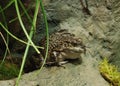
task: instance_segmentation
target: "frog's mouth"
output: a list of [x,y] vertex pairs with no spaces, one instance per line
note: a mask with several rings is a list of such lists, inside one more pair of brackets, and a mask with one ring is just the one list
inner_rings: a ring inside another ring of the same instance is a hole
[[71,52],[76,53],[83,53],[85,51],[84,48],[80,47],[70,47],[65,49],[62,51],[66,52],[70,52],[73,53]]
[[61,53],[62,57],[66,58],[67,59],[76,59],[80,57],[81,53],[85,52],[84,51],[84,49],[80,47],[71,47],[64,49]]

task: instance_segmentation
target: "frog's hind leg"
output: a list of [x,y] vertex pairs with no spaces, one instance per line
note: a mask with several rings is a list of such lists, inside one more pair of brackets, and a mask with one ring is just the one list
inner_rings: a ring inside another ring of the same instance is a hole
[[68,61],[61,61],[63,62],[59,62],[58,65],[62,65],[68,63]]
[[62,64],[65,64],[69,62],[67,61],[64,61],[57,63],[58,68],[59,67],[63,67],[65,70],[66,67]]

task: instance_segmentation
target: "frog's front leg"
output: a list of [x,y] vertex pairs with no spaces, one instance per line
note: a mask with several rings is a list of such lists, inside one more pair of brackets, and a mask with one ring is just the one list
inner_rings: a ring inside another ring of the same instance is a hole
[[66,68],[62,65],[65,64],[69,61],[64,61],[64,57],[62,57],[61,52],[54,51],[53,53],[55,58],[56,65],[59,66]]
[[108,9],[111,10],[112,8],[111,0],[105,0],[105,4]]

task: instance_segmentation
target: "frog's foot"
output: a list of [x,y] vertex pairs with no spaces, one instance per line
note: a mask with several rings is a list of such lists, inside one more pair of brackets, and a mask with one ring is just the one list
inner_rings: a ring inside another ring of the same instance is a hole
[[63,62],[59,62],[58,65],[62,65],[68,63],[68,61],[61,61]]
[[56,66],[65,68],[66,67],[62,64],[65,64],[69,61],[64,61],[60,62],[47,62],[46,65],[49,66]]
[[65,66],[63,64],[69,63],[67,62],[69,61],[61,61],[63,62],[59,62],[58,65],[59,67],[63,67],[65,70]]

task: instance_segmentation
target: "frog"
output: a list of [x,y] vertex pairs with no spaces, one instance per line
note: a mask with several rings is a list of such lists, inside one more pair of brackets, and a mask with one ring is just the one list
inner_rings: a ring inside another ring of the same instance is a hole
[[[62,30],[55,31],[54,33],[50,34],[49,39],[48,54],[47,53],[46,65],[55,65],[59,66],[69,62],[69,60],[73,60],[77,59],[82,60],[81,55],[81,54],[86,52],[86,48],[82,41],[83,40],[79,37],[76,37],[75,34],[69,33],[68,30],[64,29],[60,29]],[[44,47],[44,49],[40,49],[41,55],[42,53],[42,58],[45,59],[46,49],[47,45],[46,44],[47,40],[46,42],[46,37],[42,39],[39,43],[40,46]]]

